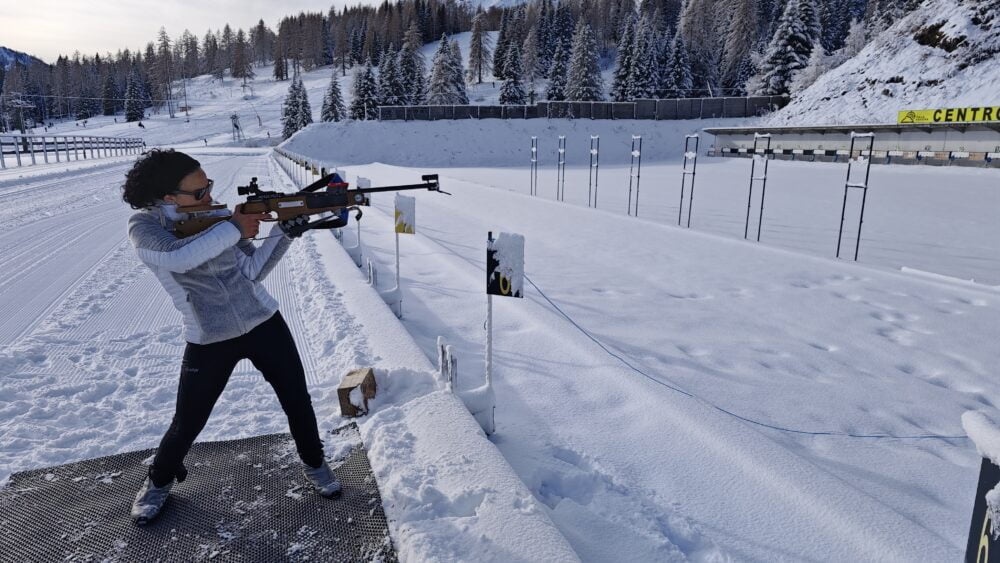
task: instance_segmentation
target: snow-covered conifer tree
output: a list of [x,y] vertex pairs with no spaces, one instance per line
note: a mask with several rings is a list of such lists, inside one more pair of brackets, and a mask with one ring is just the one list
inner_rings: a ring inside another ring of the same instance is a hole
[[380,105],[389,106],[402,105],[399,94],[401,90],[396,62],[398,56],[390,50],[386,50],[381,57],[378,76],[378,88]]
[[102,95],[103,101],[103,115],[107,116],[114,115],[116,110],[116,105],[117,92],[115,87],[114,76],[109,72],[105,79]]
[[451,105],[455,103],[456,93],[454,87],[454,77],[455,71],[453,58],[449,42],[446,35],[442,34],[438,47],[432,59],[430,77],[427,87],[426,103],[432,105]]
[[628,80],[627,99],[649,99],[655,97],[659,81],[659,71],[653,39],[653,31],[650,20],[644,17],[637,28],[633,43],[632,64],[632,70]]
[[377,83],[371,65],[370,61],[366,61],[365,68],[355,74],[353,88],[353,95],[350,107],[350,119],[361,120],[377,119],[378,95]]
[[469,103],[468,95],[465,82],[465,74],[462,61],[461,49],[456,39],[450,42],[450,48],[452,60],[452,85],[455,96],[453,102],[457,105],[465,105]]
[[603,82],[600,72],[596,41],[589,25],[582,18],[576,27],[567,78],[566,89],[566,99],[574,101],[599,101],[604,99],[604,89]]
[[678,30],[670,44],[669,66],[665,69],[661,69],[660,76],[661,82],[659,90],[668,98],[683,98],[689,96],[693,83],[690,67],[688,61],[688,53],[680,30]]
[[722,85],[726,95],[739,95],[749,77],[747,73],[752,67],[752,63],[749,58],[757,43],[759,30],[758,15],[758,9],[754,0],[734,0],[732,15],[729,21],[724,43],[721,73]]
[[634,51],[635,25],[634,17],[623,18],[619,40],[615,72],[614,70],[610,94],[612,101],[623,102],[628,100],[629,80],[633,69],[632,59]]
[[802,0],[789,0],[774,36],[768,46],[760,69],[758,81],[760,85],[756,93],[762,95],[779,95],[788,94],[794,74],[805,67],[813,49],[814,36],[810,35],[810,24],[803,19],[810,16],[808,10],[801,10]]
[[347,116],[345,107],[339,84],[337,73],[335,69],[332,74],[329,86],[323,101],[321,115],[321,121],[327,122],[344,120]]
[[282,111],[283,138],[287,139],[293,135],[300,127],[300,119],[299,115],[301,111],[300,107],[301,99],[299,92],[299,82],[296,74],[291,83],[289,89],[283,104]]
[[404,95],[401,101],[406,105],[418,105],[424,102],[425,90],[425,68],[423,56],[419,52],[422,42],[420,31],[415,21],[410,27],[405,35],[403,47],[399,54],[397,61],[397,69],[404,91]]
[[127,83],[125,97],[125,116],[127,122],[138,121],[142,119],[144,111],[143,110],[144,106],[141,98],[140,85],[140,80],[134,68],[130,71]]
[[510,37],[509,25],[510,15],[508,10],[503,10],[501,16],[501,22],[496,45],[493,54],[492,66],[493,72],[493,76],[498,79],[503,79],[506,77],[504,68],[508,55],[508,51],[510,43]]
[[520,54],[520,46],[512,43],[508,45],[507,54],[507,59],[504,65],[505,73],[506,78],[500,90],[499,99],[499,103],[503,105],[518,105],[526,103],[526,94],[521,81],[521,76],[523,72]]
[[298,108],[298,129],[302,129],[313,122],[311,106],[308,99],[308,95],[300,76],[297,78],[298,82],[298,91],[297,93],[299,97]]
[[719,12],[716,0],[688,0],[681,16],[680,29],[689,56],[688,61],[694,86],[692,94],[697,97],[715,95],[719,81],[719,68],[723,47],[722,39],[716,31],[717,19]]
[[550,101],[561,101],[566,99],[566,86],[568,71],[569,48],[561,41],[556,47],[551,68],[549,72],[549,82],[546,94],[546,99]]

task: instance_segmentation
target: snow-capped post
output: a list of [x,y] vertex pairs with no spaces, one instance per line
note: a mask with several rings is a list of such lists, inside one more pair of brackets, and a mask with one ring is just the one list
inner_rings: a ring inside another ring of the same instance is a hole
[[[862,190],[862,199],[857,234],[854,260],[857,261],[858,257],[865,206],[875,137],[874,132],[858,133],[852,131],[847,174],[845,184],[838,238],[836,257],[839,258],[846,210],[847,195],[850,188],[858,188]],[[863,182],[851,182],[852,166],[856,163],[865,166],[865,178]],[[856,142],[858,138],[868,139],[868,150],[858,150],[858,157],[854,157]]]
[[566,147],[566,137],[562,135],[558,136],[557,161],[557,182],[556,201],[564,201],[565,175],[565,167],[566,163],[565,159]]
[[444,383],[447,390],[455,392],[457,384],[457,358],[454,354],[452,346],[446,344],[443,337],[439,336],[437,340],[438,356],[438,372],[439,380]]
[[590,158],[590,164],[588,178],[588,206],[591,206],[591,201],[593,201],[593,207],[597,208],[597,194],[599,163],[599,136],[590,135],[590,148],[589,152]]
[[[685,136],[685,142],[683,166],[682,171],[682,178],[678,216],[678,225],[681,225],[686,181],[688,176],[691,178],[687,224],[687,228],[690,228],[691,214],[694,194],[697,159],[699,149],[700,137],[696,134],[691,134]],[[688,168],[688,162],[691,162],[691,169]],[[690,143],[693,139],[693,151]]]
[[468,408],[487,434],[492,434],[495,430],[495,398],[492,387],[492,358],[493,342],[492,319],[492,295],[506,296],[523,298],[524,258],[524,238],[521,234],[501,233],[494,240],[492,231],[488,233],[487,246],[486,290],[487,296],[486,345],[486,381],[484,385],[476,389],[459,394]]
[[627,214],[632,216],[632,195],[633,181],[635,186],[635,216],[638,216],[639,185],[641,170],[641,156],[642,136],[632,135],[631,160],[629,178],[628,207]]
[[537,136],[531,136],[531,143],[530,176],[530,187],[529,191],[530,195],[537,195],[537,156],[538,152],[537,141]]
[[968,411],[963,414],[961,420],[964,429],[982,458],[979,480],[974,502],[965,558],[965,562],[994,562],[1000,559],[1000,422],[979,411]]
[[[748,204],[746,218],[744,239],[748,238],[749,221],[754,181],[761,181],[761,193],[760,210],[758,222],[758,226],[757,241],[760,241],[762,216],[766,191],[768,163],[768,155],[771,154],[771,145],[772,137],[770,133],[762,134],[755,132],[750,179],[748,194]],[[763,161],[763,173],[759,176],[755,176],[758,159]],[[764,148],[760,148],[759,143],[764,142],[762,139],[767,139]]]
[[395,286],[393,290],[393,299],[396,304],[396,311],[397,317],[402,318],[402,298],[400,282],[400,262],[399,239],[400,234],[415,234],[415,198],[413,197],[395,194],[395,209],[394,213],[395,221],[395,260],[396,264],[395,279]]

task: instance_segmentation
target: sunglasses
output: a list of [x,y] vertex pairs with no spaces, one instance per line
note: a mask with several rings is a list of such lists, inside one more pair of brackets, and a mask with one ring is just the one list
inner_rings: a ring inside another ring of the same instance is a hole
[[206,186],[194,191],[190,191],[178,190],[170,193],[176,195],[189,195],[199,200],[205,197],[205,195],[211,192],[214,182],[212,179],[208,179],[208,182]]

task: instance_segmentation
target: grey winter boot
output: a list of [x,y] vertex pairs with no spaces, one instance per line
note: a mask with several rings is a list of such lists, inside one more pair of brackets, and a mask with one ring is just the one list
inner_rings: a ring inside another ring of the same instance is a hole
[[332,498],[340,494],[342,488],[340,483],[328,465],[325,460],[319,468],[313,468],[305,464],[303,468],[303,474],[309,482],[321,496],[328,498]]
[[142,486],[137,494],[132,506],[130,516],[138,525],[144,525],[153,519],[158,515],[167,499],[173,484],[172,482],[162,487],[156,487],[147,475]]

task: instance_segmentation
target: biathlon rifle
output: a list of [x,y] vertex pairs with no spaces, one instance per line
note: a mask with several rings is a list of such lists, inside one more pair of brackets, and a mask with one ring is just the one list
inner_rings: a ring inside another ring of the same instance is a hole
[[[356,220],[360,220],[362,213],[360,207],[370,205],[369,193],[423,189],[449,194],[440,190],[437,174],[421,175],[422,183],[405,185],[348,189],[349,184],[336,173],[332,173],[295,193],[286,193],[260,190],[255,176],[247,186],[237,186],[238,194],[247,196],[245,202],[241,204],[243,214],[270,213],[276,216],[270,220],[282,222],[289,234],[296,236],[308,230],[340,228],[346,225],[349,211],[356,211]],[[177,207],[173,219],[174,233],[180,239],[202,232],[213,225],[231,219],[231,214],[224,203]],[[328,212],[334,215],[311,221],[306,217]]]

